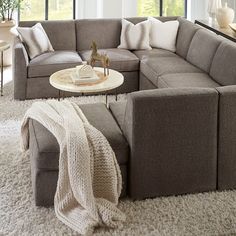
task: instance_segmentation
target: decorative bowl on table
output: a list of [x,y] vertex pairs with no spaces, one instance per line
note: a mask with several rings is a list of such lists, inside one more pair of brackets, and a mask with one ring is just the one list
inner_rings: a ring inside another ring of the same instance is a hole
[[77,66],[75,71],[70,74],[72,75],[70,75],[73,82],[74,83],[80,85],[90,84],[98,82],[100,79],[97,75],[96,73],[90,65],[79,65],[81,66]]

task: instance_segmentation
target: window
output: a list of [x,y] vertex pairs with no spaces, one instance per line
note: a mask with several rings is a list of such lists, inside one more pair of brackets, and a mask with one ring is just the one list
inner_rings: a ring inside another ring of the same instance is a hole
[[59,20],[74,19],[75,17],[75,0],[24,0],[21,5],[21,8],[20,12],[19,17],[21,21],[40,20]]
[[138,0],[138,15],[141,16],[186,16],[187,2],[187,0]]
[[44,1],[32,0],[25,0],[27,1],[23,1],[23,2],[21,5],[20,16],[20,20],[24,20],[22,21],[29,20],[44,20],[45,18],[45,3]]
[[73,1],[69,0],[60,0],[62,1],[56,0],[50,0],[49,2],[48,19],[50,20],[67,19],[72,19],[73,17]]

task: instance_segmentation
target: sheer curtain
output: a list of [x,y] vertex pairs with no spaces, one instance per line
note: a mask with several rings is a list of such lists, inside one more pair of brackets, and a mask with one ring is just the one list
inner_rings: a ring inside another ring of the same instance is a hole
[[137,16],[137,0],[77,0],[76,3],[76,17],[77,19],[90,18],[113,18],[128,17]]
[[100,2],[97,0],[76,0],[76,17],[77,19],[90,18],[97,18],[98,16],[98,9],[97,2]]
[[[111,18],[118,17],[134,17],[138,15],[138,0],[76,0],[77,9],[76,14],[77,18],[81,19],[82,18],[100,18],[107,17]],[[188,0],[188,5],[187,3],[188,8],[187,13],[188,11],[188,19],[193,21],[196,19],[207,19],[208,15],[207,12],[207,8],[208,0]],[[228,0],[231,1],[233,2],[228,4],[232,8],[235,4],[236,0]]]

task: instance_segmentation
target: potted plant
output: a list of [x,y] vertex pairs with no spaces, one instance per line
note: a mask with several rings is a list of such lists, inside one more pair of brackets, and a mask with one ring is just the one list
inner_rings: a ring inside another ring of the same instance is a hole
[[[22,0],[0,0],[0,40],[3,40],[8,42],[11,44],[13,44],[14,35],[10,32],[11,28],[15,26],[15,23],[13,19],[13,15],[14,11],[18,9]],[[9,50],[5,53],[4,54],[4,66],[11,65],[12,57],[11,59],[12,55],[11,50]]]
[[13,12],[20,6],[20,2],[23,0],[0,0],[0,15],[1,21],[5,22],[6,21],[12,21],[13,19]]

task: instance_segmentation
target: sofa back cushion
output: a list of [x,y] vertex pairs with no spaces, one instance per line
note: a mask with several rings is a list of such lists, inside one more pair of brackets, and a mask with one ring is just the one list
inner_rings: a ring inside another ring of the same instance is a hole
[[[99,49],[117,48],[120,43],[120,38],[122,26],[121,19],[82,19],[74,21],[76,25],[77,43],[77,50],[79,51],[86,50],[90,50],[91,42],[94,41],[96,42]],[[132,23],[136,24],[141,22],[147,20],[147,17],[133,17],[131,18],[125,18]],[[156,17],[163,22],[171,20],[176,20],[178,17]]]
[[117,48],[120,42],[121,26],[121,20],[119,19],[84,19],[80,20],[76,20],[75,22],[76,26],[77,42],[77,49],[78,51],[91,49],[90,48],[92,41],[95,41],[99,49],[112,48]]
[[[75,28],[75,24],[73,20],[67,20],[63,21],[59,20],[61,21],[42,21],[41,23],[51,43],[54,50],[71,50],[75,51],[76,49],[76,39]],[[20,28],[21,27],[31,27],[37,23],[39,22],[34,21],[23,21],[19,23]]]
[[22,41],[24,43],[29,55],[30,59],[32,59],[40,55],[41,54],[54,51],[54,50],[50,42],[46,33],[41,24],[42,23],[38,23],[32,27],[17,27],[17,31],[19,32],[19,36]]
[[186,59],[191,63],[208,73],[209,73],[212,61],[217,49],[222,41],[219,37],[213,33],[209,31],[204,29],[199,29],[195,34],[190,45]]
[[[131,17],[127,18],[124,18],[127,20],[134,24],[135,24],[139,23],[148,19],[148,17]],[[163,22],[177,20],[178,17],[174,16],[165,16],[160,17],[153,17]]]
[[236,48],[235,44],[226,40],[225,41],[221,43],[217,50],[212,63],[210,71],[210,76],[216,81],[220,84],[224,86],[229,85],[235,85],[236,83],[236,68],[235,64],[236,60]]
[[186,58],[189,48],[190,45],[193,38],[193,37],[197,31],[198,30],[200,29],[200,26],[196,25],[189,21],[181,17],[179,17],[178,20],[180,24],[179,25],[179,29],[177,37],[176,46],[176,53],[180,56],[184,58]]

